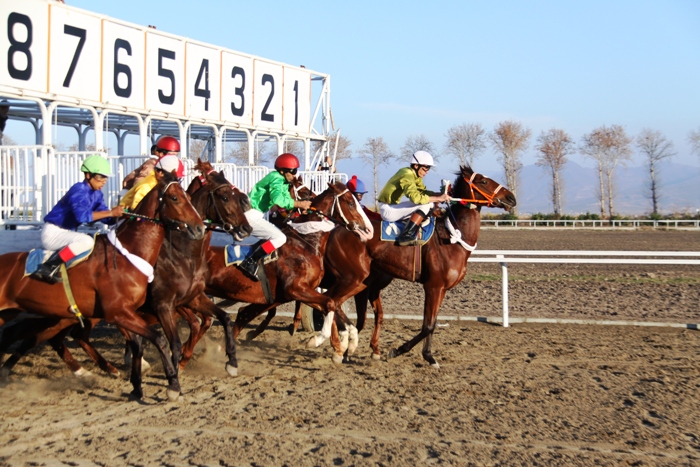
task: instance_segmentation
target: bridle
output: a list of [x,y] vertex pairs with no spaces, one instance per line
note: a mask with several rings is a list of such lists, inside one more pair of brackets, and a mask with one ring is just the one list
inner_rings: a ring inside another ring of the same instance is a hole
[[233,184],[221,184],[219,187],[208,189],[207,204],[204,209],[204,213],[207,214],[210,208],[213,207],[220,222],[215,222],[208,218],[206,219],[207,225],[207,230],[221,231],[229,233],[234,229],[234,225],[224,221],[224,216],[222,215],[214,197],[214,193],[218,190],[228,187],[233,188]]
[[[349,230],[353,230],[349,227],[355,224],[355,222],[349,222],[343,210],[340,201],[340,197],[349,192],[347,188],[340,193],[335,194],[333,202],[331,206],[329,215],[323,212],[323,211],[312,207],[307,210],[310,213],[326,219]],[[340,220],[333,217],[335,213],[336,207]]]
[[180,226],[188,226],[184,221],[177,221],[168,217],[160,212],[164,204],[165,193],[171,185],[180,183],[177,181],[170,181],[163,189],[158,191],[158,206],[155,213],[159,213],[159,217],[152,217],[136,213],[125,208],[125,214],[130,218],[134,218],[148,221],[161,226],[166,230],[182,230]]
[[[452,200],[463,204],[471,203],[488,207],[497,207],[494,203],[496,194],[504,187],[500,183],[492,193],[488,193],[474,184],[474,179],[478,174],[474,172],[468,180],[467,177],[462,177],[469,187],[471,198],[452,198]],[[486,199],[476,199],[475,191],[481,195]]]

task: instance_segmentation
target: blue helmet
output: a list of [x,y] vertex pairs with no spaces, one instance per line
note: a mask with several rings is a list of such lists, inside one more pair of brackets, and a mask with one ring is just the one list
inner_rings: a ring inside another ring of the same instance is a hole
[[352,193],[365,194],[367,193],[364,183],[358,179],[356,175],[353,175],[351,179],[348,181],[347,186]]

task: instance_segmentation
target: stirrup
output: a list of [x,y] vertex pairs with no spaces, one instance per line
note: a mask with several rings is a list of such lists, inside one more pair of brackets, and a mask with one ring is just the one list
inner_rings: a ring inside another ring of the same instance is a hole
[[247,258],[247,259],[240,263],[239,267],[247,276],[256,281],[260,280],[258,276],[259,261],[250,261],[251,258]]
[[46,264],[42,264],[38,269],[29,275],[29,277],[51,284],[54,284],[62,282],[62,278],[60,276],[60,265],[52,268],[46,266]]

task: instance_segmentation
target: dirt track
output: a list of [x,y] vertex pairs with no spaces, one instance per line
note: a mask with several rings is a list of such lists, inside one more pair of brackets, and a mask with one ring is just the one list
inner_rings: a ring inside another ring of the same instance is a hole
[[[309,333],[286,334],[287,318],[279,318],[257,341],[239,346],[240,376],[227,378],[218,346],[222,341],[221,326],[213,327],[182,377],[183,395],[178,403],[165,402],[165,384],[159,364],[146,377],[144,402],[128,402],[129,381],[103,376],[79,349],[73,352],[96,376],[77,380],[46,346],[23,359],[2,391],[4,403],[0,411],[0,465],[316,465],[697,465],[700,461],[700,423],[696,414],[700,401],[700,332],[688,329],[649,327],[541,324],[516,324],[507,329],[486,323],[446,321],[436,330],[432,349],[441,366],[438,371],[426,365],[416,347],[410,354],[388,361],[371,361],[365,329],[357,355],[340,369],[331,364],[329,347],[312,350],[303,348]],[[697,267],[514,265],[510,267],[512,316],[645,320],[697,323],[700,298],[700,271]],[[700,251],[700,233],[693,231],[575,231],[483,230],[479,243],[480,249],[615,249]],[[441,313],[496,317],[500,312],[500,279],[495,265],[471,264],[465,282],[447,295]],[[387,314],[422,308],[422,292],[417,285],[394,282],[383,294]],[[420,321],[386,320],[381,340],[384,351],[405,341],[419,331]],[[94,342],[123,371],[120,336],[110,328],[102,327]]]

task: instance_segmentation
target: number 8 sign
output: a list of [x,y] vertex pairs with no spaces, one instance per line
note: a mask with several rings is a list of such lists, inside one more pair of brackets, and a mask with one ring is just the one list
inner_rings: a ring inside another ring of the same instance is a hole
[[6,87],[4,95],[27,95],[29,90],[38,97],[50,100],[78,101],[87,105],[122,108],[145,114],[162,113],[170,117],[203,119],[213,123],[273,131],[289,131],[302,134],[310,131],[311,71],[204,44],[163,32],[109,18],[49,0],[1,1],[0,5],[0,21],[7,25],[5,32],[0,32],[0,86]]

